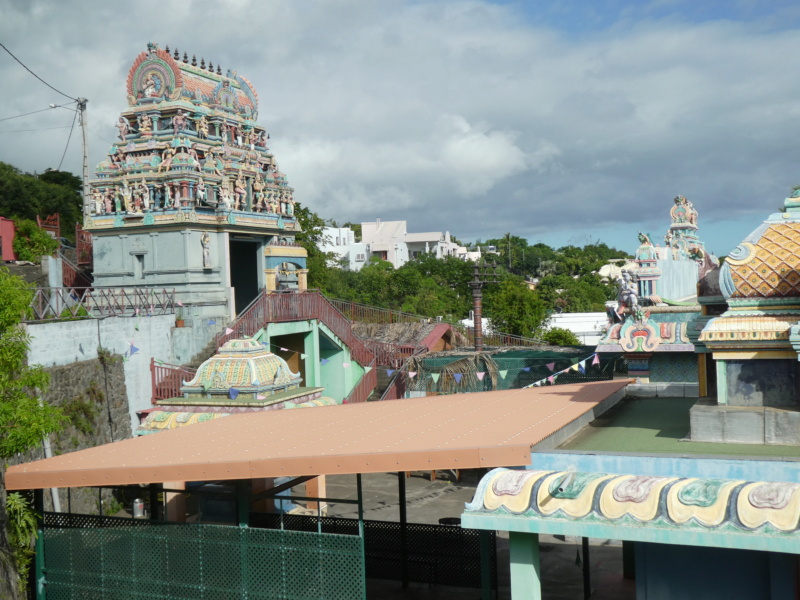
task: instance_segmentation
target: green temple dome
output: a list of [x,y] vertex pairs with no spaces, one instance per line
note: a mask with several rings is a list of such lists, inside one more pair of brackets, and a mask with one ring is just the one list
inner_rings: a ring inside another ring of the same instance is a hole
[[272,353],[258,341],[251,339],[234,339],[225,343],[215,355],[201,364],[194,378],[183,385],[180,390],[186,395],[201,394],[228,394],[232,388],[244,395],[271,394],[281,391],[297,388],[302,380],[299,373],[292,373],[286,361]]

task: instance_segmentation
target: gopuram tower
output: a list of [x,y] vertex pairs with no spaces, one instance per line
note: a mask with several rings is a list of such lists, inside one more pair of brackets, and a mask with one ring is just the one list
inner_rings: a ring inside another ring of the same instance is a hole
[[232,70],[223,75],[220,66],[195,60],[152,44],[133,61],[127,80],[128,107],[118,118],[119,141],[110,148],[108,158],[97,166],[96,179],[91,182],[91,213],[84,227],[92,232],[95,286],[176,289],[176,299],[186,308],[184,318],[190,321],[221,319],[220,326],[246,306],[261,290],[306,288],[306,251],[295,243],[294,235],[300,229],[294,213],[293,191],[268,148],[269,135],[258,123],[258,97],[251,84]]

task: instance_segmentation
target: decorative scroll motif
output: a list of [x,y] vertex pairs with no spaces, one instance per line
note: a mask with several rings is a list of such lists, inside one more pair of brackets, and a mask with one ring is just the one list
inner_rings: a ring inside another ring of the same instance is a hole
[[676,529],[711,530],[768,534],[780,533],[798,535],[798,522],[800,518],[800,484],[777,482],[751,482],[728,480],[607,474],[564,471],[553,472],[494,469],[483,478],[471,503],[466,505],[466,512],[489,512],[514,516],[635,526],[645,524]]

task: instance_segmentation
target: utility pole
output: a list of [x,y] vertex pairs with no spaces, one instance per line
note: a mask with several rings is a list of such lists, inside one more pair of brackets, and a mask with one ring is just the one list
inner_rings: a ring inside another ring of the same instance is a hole
[[494,262],[491,265],[486,263],[479,264],[475,262],[473,277],[469,284],[473,295],[474,342],[475,346],[475,352],[481,352],[483,348],[482,313],[482,288],[487,283],[498,283],[496,271],[497,266]]
[[88,155],[87,132],[87,113],[86,108],[88,100],[82,97],[77,99],[77,103],[82,131],[83,149],[83,170],[82,174],[83,192],[83,227],[88,226],[91,213],[91,209],[89,193],[88,176]]

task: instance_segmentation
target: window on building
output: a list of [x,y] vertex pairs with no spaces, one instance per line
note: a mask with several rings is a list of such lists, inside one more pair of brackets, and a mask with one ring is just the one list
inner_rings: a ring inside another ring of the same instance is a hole
[[355,262],[364,262],[365,260],[365,254],[356,254]]

